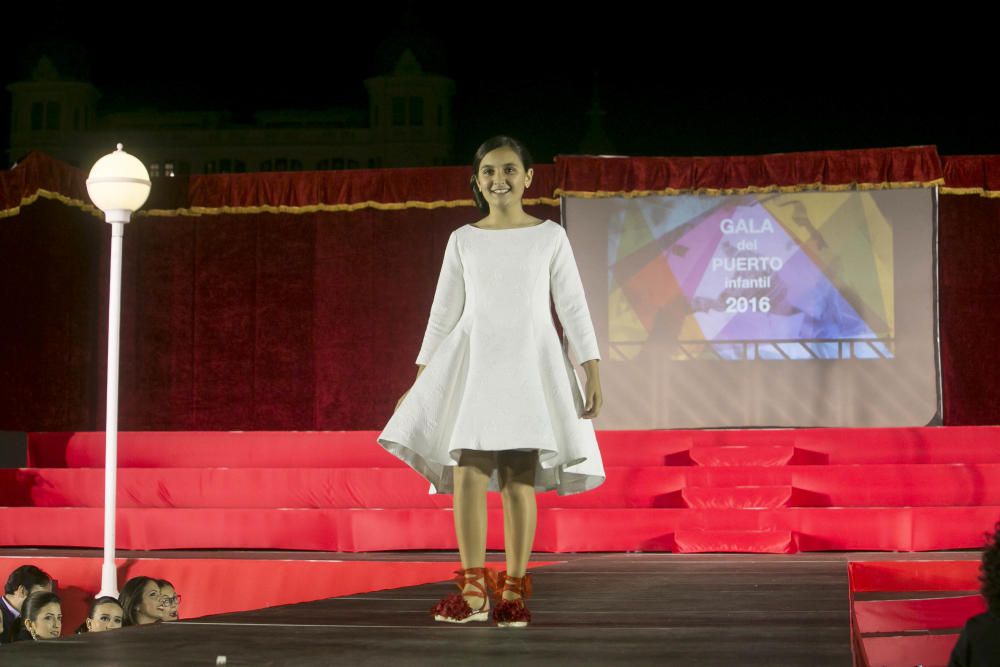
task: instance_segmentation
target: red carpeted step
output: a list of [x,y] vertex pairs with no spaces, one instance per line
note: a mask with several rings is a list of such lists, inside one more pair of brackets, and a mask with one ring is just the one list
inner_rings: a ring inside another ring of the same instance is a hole
[[955,634],[904,636],[898,637],[880,637],[866,638],[862,640],[863,649],[868,665],[883,667],[914,667],[918,665],[925,667],[946,667],[951,653],[959,635]]
[[[852,466],[790,466],[786,469],[745,467],[704,469],[693,467],[606,468],[607,481],[592,492],[560,497],[554,493],[540,494],[537,501],[541,507],[683,507],[706,508],[926,506],[1000,505],[1000,464],[972,466],[944,465]],[[428,495],[428,484],[408,467],[385,468],[122,468],[118,475],[118,503],[124,507],[442,507],[451,505],[450,495]],[[103,469],[34,468],[30,469],[0,469],[0,506],[103,506]],[[488,495],[489,506],[499,506],[499,495]]]
[[[199,468],[228,467],[272,468],[337,467],[407,467],[377,444],[378,431],[280,432],[251,431],[245,432],[120,432],[118,436],[118,468],[184,467]],[[28,438],[28,467],[49,468],[101,468],[104,464],[105,436],[104,432],[77,432],[73,433],[29,433]],[[604,444],[604,431],[598,434],[605,466],[662,466],[673,460],[676,465],[691,465],[686,451],[690,448],[690,437],[681,436],[663,437],[661,431],[631,431],[629,438],[612,437]]]
[[793,489],[790,505],[797,507],[954,506],[987,505],[1000,505],[1000,464],[875,464],[871,465],[793,465],[778,467],[727,466],[710,468],[688,467],[685,476],[687,487],[776,486],[790,485]]
[[[121,549],[287,549],[349,552],[442,549],[456,550],[453,516],[449,510],[305,509],[147,509],[125,508],[118,511],[116,526],[117,547]],[[540,509],[534,549],[541,552],[606,551],[673,551],[673,529],[682,510],[588,510]],[[0,546],[101,547],[103,512],[97,508],[0,508]],[[489,509],[487,549],[503,550],[503,510]]]
[[792,459],[794,447],[787,445],[759,444],[751,445],[710,445],[696,444],[691,448],[690,455],[693,461],[699,465],[707,467],[726,466],[784,466]]
[[685,529],[700,529],[712,531],[742,530],[749,531],[780,529],[791,529],[794,515],[787,509],[745,511],[737,509],[726,509],[711,508],[707,509],[691,509],[684,513],[680,526]]
[[[994,526],[1000,507],[959,508],[788,508],[777,510],[592,509],[540,508],[535,548],[540,551],[674,551],[675,533],[684,519],[682,530],[693,529],[724,531],[790,530],[799,551],[856,550],[917,551],[982,547],[983,533]],[[232,549],[285,549],[363,551],[456,548],[452,511],[439,509],[153,509],[121,508],[117,518],[118,548],[139,550],[185,548]],[[98,508],[57,508],[19,507],[0,509],[0,546],[33,546],[99,547],[102,543],[102,511]],[[502,511],[490,509],[488,548],[503,548]],[[700,518],[696,524],[686,520],[692,516]]]
[[[117,494],[119,507],[259,508],[451,508],[451,494],[428,494],[428,482],[409,468],[232,468],[189,469],[185,468],[125,468],[118,471]],[[601,486],[588,493],[560,496],[553,491],[537,495],[538,507],[599,508],[630,507],[685,507],[680,494],[684,477],[683,468],[607,468],[609,479]],[[103,507],[104,469],[0,469],[0,506],[75,507]],[[489,507],[501,507],[500,494],[487,495]]]
[[977,591],[979,587],[980,560],[977,554],[970,554],[970,559],[949,561],[937,560],[877,561],[853,561],[848,564],[849,583],[853,592],[933,591]]
[[987,610],[984,598],[978,595],[952,596],[939,598],[855,601],[853,611],[860,634],[887,633],[900,633],[906,631],[961,628],[969,618]]
[[[375,440],[377,434],[369,431],[307,432],[171,432],[119,432],[118,437],[118,464],[120,468],[169,468],[181,465],[191,468],[238,467],[261,468],[333,467],[406,467],[403,462],[380,447]],[[105,436],[104,432],[78,432],[74,433],[30,433],[28,439],[28,467],[100,468],[104,466]]]
[[678,553],[792,553],[795,551],[791,531],[778,529],[764,530],[710,530],[694,528],[678,528],[675,537]]
[[[693,465],[690,450],[694,447],[731,446],[782,446],[794,448],[790,464],[809,465],[919,463],[1000,463],[1000,449],[994,445],[1000,436],[1000,426],[864,429],[783,429],[692,431],[598,431],[598,437],[606,466]],[[119,434],[119,467],[176,467],[180,462],[189,467],[400,467],[404,464],[382,450],[375,442],[378,431],[335,431],[327,432],[123,432]],[[82,433],[29,433],[28,454],[30,467],[103,467],[104,434],[100,432]]]
[[688,507],[695,509],[775,509],[788,506],[792,493],[792,486],[749,486],[727,487],[694,487],[688,486],[681,490],[682,496]]
[[[794,448],[792,464],[865,464],[888,463],[1000,463],[1000,449],[994,445],[1000,435],[1000,426],[964,426],[959,427],[782,429],[724,430],[684,432],[678,431],[664,433],[688,433],[693,446],[706,445],[710,446],[735,445],[747,446],[762,445],[786,445]],[[628,432],[607,431],[601,433],[602,441],[628,437]]]

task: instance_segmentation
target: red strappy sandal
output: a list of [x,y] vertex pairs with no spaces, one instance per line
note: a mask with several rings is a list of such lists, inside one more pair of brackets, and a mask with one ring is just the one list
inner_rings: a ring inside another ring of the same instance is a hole
[[[495,591],[497,584],[497,571],[487,567],[462,569],[455,571],[457,576],[455,580],[461,593],[450,595],[437,603],[430,611],[436,621],[456,623],[465,623],[471,621],[485,621],[489,619],[489,597],[490,591]],[[483,603],[478,610],[473,610],[465,599],[464,595],[483,597]],[[463,593],[468,583],[479,589],[480,592],[473,592]],[[484,580],[481,584],[480,578]]]
[[[525,627],[530,623],[531,615],[523,601],[532,595],[532,575],[527,573],[521,578],[508,576],[505,570],[499,574],[497,585],[499,591],[497,604],[493,611],[493,617],[499,627]],[[509,600],[503,599],[502,595],[504,591],[510,591],[521,596],[519,599]]]

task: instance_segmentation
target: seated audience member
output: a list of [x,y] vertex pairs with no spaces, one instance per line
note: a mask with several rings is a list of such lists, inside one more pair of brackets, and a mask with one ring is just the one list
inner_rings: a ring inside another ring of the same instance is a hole
[[23,604],[23,626],[33,640],[40,640],[57,639],[61,636],[62,615],[60,599],[56,594],[48,591],[41,591],[30,594]]
[[94,599],[90,604],[87,617],[77,630],[77,634],[88,632],[101,632],[121,628],[123,623],[123,611],[121,606],[115,598],[108,596],[103,596]]
[[9,643],[16,640],[25,640],[31,638],[21,622],[22,606],[31,593],[38,592],[51,592],[53,584],[50,576],[36,566],[30,565],[22,565],[11,572],[6,582],[3,595],[0,599],[0,614],[2,618],[0,625],[3,629],[0,633],[0,644]]
[[988,611],[973,617],[967,621],[951,654],[948,667],[994,667],[1000,664],[1000,522],[997,522],[991,542],[983,553],[980,578],[981,592],[985,599]]
[[127,581],[123,587],[119,596],[119,601],[123,611],[123,626],[129,626],[151,624],[160,621],[159,603],[160,599],[160,590],[156,580],[143,576],[138,576]]
[[179,605],[181,598],[172,584],[168,580],[157,579],[156,581],[160,589],[160,604],[158,608],[161,620],[166,622],[179,620]]

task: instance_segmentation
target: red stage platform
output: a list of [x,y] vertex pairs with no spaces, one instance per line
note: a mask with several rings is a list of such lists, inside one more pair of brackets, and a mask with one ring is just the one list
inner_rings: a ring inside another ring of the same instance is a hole
[[928,667],[945,667],[962,627],[970,617],[986,611],[985,601],[978,593],[979,561],[947,561],[852,562],[848,564],[851,603],[852,635],[856,667],[911,667],[918,664]]
[[[824,429],[598,432],[609,481],[593,492],[567,497],[541,493],[536,551],[594,551],[769,552],[836,550],[922,551],[981,547],[1000,514],[1000,427],[943,427],[902,429]],[[425,481],[375,444],[376,431],[358,432],[129,432],[119,434],[118,547],[125,549],[285,549],[359,551],[455,548],[450,496],[428,495]],[[27,469],[0,470],[0,546],[98,547],[102,542],[103,433],[30,433]],[[488,549],[502,549],[502,518],[498,494],[491,494]]]

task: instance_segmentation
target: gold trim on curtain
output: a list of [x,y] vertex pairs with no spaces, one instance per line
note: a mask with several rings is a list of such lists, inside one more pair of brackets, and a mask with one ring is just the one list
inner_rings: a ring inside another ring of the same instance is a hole
[[598,198],[621,197],[630,198],[650,196],[672,196],[690,194],[702,194],[714,196],[780,192],[802,192],[806,191],[839,192],[854,190],[868,191],[895,188],[923,188],[943,185],[944,179],[935,179],[927,182],[892,182],[825,185],[821,183],[801,184],[790,186],[748,186],[744,188],[687,188],[683,189],[669,188],[658,190],[606,191],[585,192],[556,189],[555,194],[590,199]]
[[[440,200],[428,202],[418,201],[394,202],[389,203],[372,201],[359,202],[351,204],[319,204],[306,206],[199,207],[141,210],[133,214],[137,216],[168,217],[199,217],[205,215],[276,213],[293,214],[304,214],[320,212],[331,212],[354,211],[367,208],[382,210],[424,209],[427,210],[441,208],[475,207],[473,199],[462,199],[447,201]],[[40,198],[58,201],[67,206],[80,209],[102,219],[104,214],[91,204],[61,194],[39,189],[33,195],[23,198],[18,206],[0,210],[0,218],[10,217],[18,215],[22,207],[33,204]],[[559,199],[550,197],[524,198],[524,206],[540,205],[559,206]]]

